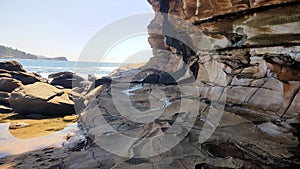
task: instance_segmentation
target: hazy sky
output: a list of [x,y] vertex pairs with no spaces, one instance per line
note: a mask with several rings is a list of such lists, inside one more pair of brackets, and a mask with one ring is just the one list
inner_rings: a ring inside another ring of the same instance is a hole
[[[127,1],[123,0],[0,0],[0,45],[16,48],[19,50],[38,55],[42,55],[52,57],[61,56],[65,56],[70,60],[77,60],[86,43],[102,28],[124,17],[142,13],[153,13],[151,6],[148,4],[147,0],[131,0]],[[140,47],[149,48],[147,37],[144,36],[132,41],[133,42],[138,42]],[[117,55],[116,58],[110,58],[105,61],[118,61]],[[124,44],[129,48],[134,45],[130,42]]]

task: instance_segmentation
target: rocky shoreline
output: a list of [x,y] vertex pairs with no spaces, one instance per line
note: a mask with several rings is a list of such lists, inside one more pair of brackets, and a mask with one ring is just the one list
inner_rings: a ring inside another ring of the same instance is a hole
[[[24,72],[20,66],[16,70],[10,66],[0,69],[5,82],[11,84],[9,88],[4,88],[1,95],[5,96],[12,92],[12,97],[2,99],[4,103],[13,103],[11,108],[26,112],[28,107],[19,106],[16,102],[21,99],[33,99],[41,107],[48,106],[52,108],[54,114],[58,114],[57,109],[66,112],[77,112],[79,119],[78,123],[80,130],[68,137],[65,148],[49,148],[0,159],[0,167],[13,168],[193,168],[197,169],[240,168],[300,168],[299,132],[300,128],[300,96],[299,92],[300,86],[300,43],[298,27],[300,22],[298,13],[300,4],[298,0],[260,0],[242,1],[228,0],[224,1],[188,0],[177,1],[173,0],[148,0],[156,13],[155,17],[148,27],[150,44],[153,49],[154,56],[147,64],[135,69],[120,69],[114,72],[110,76],[99,79],[92,78],[93,82],[87,82],[71,73],[60,73],[53,75],[54,80],[53,85],[63,86],[58,88],[46,83],[38,76]],[[42,98],[39,92],[32,92],[35,87],[43,84],[50,88]],[[19,65],[12,61],[9,65]],[[70,83],[74,92],[70,92]],[[7,106],[3,111],[11,109]],[[46,113],[41,109],[40,114]],[[31,101],[27,104],[36,104]]]
[[[0,106],[1,140],[2,146],[13,146],[11,147],[1,147],[0,150],[1,151],[0,156],[30,151],[51,145],[60,145],[63,141],[63,137],[68,133],[64,133],[64,129],[70,130],[78,128],[76,126],[72,127],[67,127],[72,124],[77,123],[78,117],[76,114],[74,106],[76,101],[79,105],[83,105],[84,96],[67,88],[67,81],[72,84],[72,82],[76,77],[72,75],[60,80],[63,86],[53,85],[37,74],[27,72],[17,61],[5,61],[0,63],[0,94],[1,92]],[[58,80],[58,78],[54,73],[52,78]],[[71,74],[68,72],[64,72],[63,74]],[[85,80],[82,77],[81,81]]]

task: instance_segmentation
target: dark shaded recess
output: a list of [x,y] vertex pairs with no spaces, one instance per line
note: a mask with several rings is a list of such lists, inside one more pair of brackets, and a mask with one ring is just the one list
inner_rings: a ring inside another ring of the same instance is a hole
[[103,77],[99,79],[95,80],[88,90],[88,92],[89,92],[98,87],[99,86],[103,85],[108,86],[110,86],[112,82],[112,78],[108,76],[104,76],[106,77]]
[[[179,33],[175,27],[171,25],[171,24],[169,21],[167,13],[168,13],[170,7],[169,6],[169,0],[160,0],[160,12],[163,13],[164,13],[163,18],[162,34],[165,36],[166,40],[166,45],[173,47],[183,56],[183,60],[186,64],[187,62],[189,57],[192,56],[196,55],[194,51],[183,42],[181,40],[183,40],[187,43],[191,42],[192,41],[188,34],[186,33],[181,32]],[[180,40],[173,38],[179,35],[181,34]]]
[[280,44],[280,45],[284,43],[299,42],[300,40],[300,34],[288,33],[286,34],[261,34],[250,38],[247,40],[261,44],[267,45],[268,44]]
[[300,1],[295,1],[293,2],[289,2],[282,4],[276,4],[272,5],[262,6],[255,8],[251,8],[246,10],[235,12],[225,14],[214,16],[210,18],[196,21],[193,22],[194,25],[199,25],[203,23],[218,21],[222,19],[231,19],[243,17],[246,15],[254,14],[255,13],[265,11],[272,9],[285,7],[288,6],[293,6],[299,4],[300,4]]
[[159,0],[160,6],[160,12],[163,13],[167,14],[169,10],[170,6],[169,8],[169,1],[171,0]]
[[112,82],[112,78],[107,76],[108,77],[103,77],[99,79],[95,80],[94,84],[92,84],[96,87],[95,88],[101,85],[110,85]]
[[173,78],[170,74],[166,72],[162,72],[160,75],[160,77],[158,81],[158,84],[171,85],[177,85],[176,79]]
[[[162,31],[164,36],[166,37],[166,43],[167,45],[175,48],[183,57],[183,60],[186,64],[190,56],[193,56],[197,54],[188,46],[185,43],[186,43],[190,43],[192,40],[187,33],[183,32],[181,32],[179,33],[175,27],[171,25],[167,17],[168,16],[164,16],[163,29]],[[180,34],[181,35],[180,39],[180,40],[173,38]],[[183,40],[186,42],[184,43],[184,42],[180,41],[181,40]],[[170,35],[175,36],[173,37],[169,36]]]
[[139,83],[146,84],[144,83],[152,84],[156,84],[173,85],[177,85],[177,83],[175,79],[168,73],[166,72],[161,71],[158,73],[153,73],[149,75],[144,79],[141,81],[133,81],[130,83]]
[[225,37],[229,40],[230,40],[231,46],[234,47],[239,47],[243,45],[247,38],[247,35],[243,34],[245,35],[241,35],[236,33],[230,33],[230,36]]
[[[298,123],[291,123],[290,126],[292,126],[294,129],[294,131],[292,132],[294,136],[298,137],[298,140],[300,140],[300,124]],[[299,146],[294,149],[290,150],[290,152],[291,152],[295,155],[294,157],[295,159],[299,159],[300,157],[300,143],[297,145]]]
[[148,163],[151,161],[149,159],[143,158],[132,158],[127,160],[124,162],[131,164],[135,164],[135,165],[144,163]]
[[200,69],[199,63],[195,62],[197,63],[194,63],[194,64],[190,66],[190,69],[193,74],[196,80],[197,78],[199,73],[199,69]]
[[284,43],[267,44],[251,45],[243,45],[239,47],[232,47],[232,46],[224,48],[216,49],[213,51],[209,51],[210,52],[214,52],[214,51],[221,52],[229,52],[233,50],[240,49],[246,49],[257,48],[274,47],[287,47],[300,46],[300,43],[294,42],[288,42]]
[[[142,84],[146,83],[151,84],[166,84],[164,85],[173,84],[177,84],[175,79],[168,73],[161,70],[156,69],[152,68],[148,68],[148,69],[143,70],[137,74],[135,76],[134,80],[133,80],[129,83],[137,83]],[[137,80],[135,79],[140,79],[143,78],[142,80]]]
[[147,76],[142,82],[143,83],[150,83],[157,84],[159,80],[160,76],[159,74],[151,74]]

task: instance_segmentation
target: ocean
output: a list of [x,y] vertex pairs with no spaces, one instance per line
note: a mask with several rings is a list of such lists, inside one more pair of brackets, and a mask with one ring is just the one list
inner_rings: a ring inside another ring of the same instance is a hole
[[[26,71],[40,74],[42,77],[47,78],[49,74],[53,73],[69,71],[69,72],[73,72],[84,78],[87,78],[89,74],[92,74],[99,78],[107,75],[119,67],[120,67],[121,63],[108,63],[88,62],[66,61],[41,60],[19,59],[13,59],[22,64],[22,65]],[[0,59],[0,61],[4,61],[7,59]]]

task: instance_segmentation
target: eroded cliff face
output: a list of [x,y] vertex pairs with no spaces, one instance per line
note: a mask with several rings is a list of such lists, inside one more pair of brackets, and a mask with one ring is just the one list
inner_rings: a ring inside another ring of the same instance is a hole
[[[158,60],[165,62],[160,64],[160,69],[165,69],[164,67],[173,65],[167,64],[170,60],[161,58],[171,54],[174,57],[179,57],[188,65],[190,65],[198,84],[213,83],[220,86],[224,86],[224,81],[220,82],[218,78],[214,79],[209,76],[215,76],[226,77],[226,85],[228,89],[228,103],[237,104],[240,106],[254,107],[259,110],[264,111],[272,111],[277,118],[291,117],[295,117],[299,115],[298,108],[298,98],[300,74],[299,71],[300,65],[300,54],[299,50],[300,34],[299,30],[300,24],[300,17],[299,12],[300,2],[296,0],[278,0],[265,1],[245,0],[241,1],[229,0],[220,1],[210,0],[184,0],[180,1],[176,0],[148,0],[157,14],[155,18],[149,26],[149,42],[153,48],[155,56],[148,65],[150,67]],[[222,67],[223,71],[214,70],[210,65],[219,65],[215,67]],[[172,34],[173,38],[168,34],[166,29],[173,29]],[[184,20],[186,25],[182,25],[183,21],[177,21],[182,19]],[[208,45],[202,44],[200,42],[209,43]],[[169,15],[163,15],[160,13],[166,13]]]
[[[59,161],[55,160],[54,167],[65,168],[191,168],[199,169],[240,168],[300,168],[300,150],[299,146],[300,128],[300,71],[300,17],[299,13],[300,1],[296,0],[148,0],[157,14],[149,26],[149,42],[153,49],[154,57],[145,65],[139,69],[119,70],[111,74],[111,79],[99,79],[100,84],[86,95],[86,109],[80,113],[80,125],[85,129],[92,143],[82,151],[68,154],[62,153]],[[32,164],[26,155],[20,165]],[[42,157],[48,159],[49,155],[45,152]],[[35,162],[37,157],[32,153]]]
[[[300,92],[300,34],[299,30],[300,24],[300,1],[296,0],[148,0],[157,14],[149,26],[149,42],[153,49],[154,57],[144,68],[155,68],[159,70],[165,70],[172,75],[183,69],[179,66],[182,60],[189,67],[192,73],[186,73],[177,79],[193,79],[200,88],[199,97],[211,101],[221,102],[218,96],[226,94],[224,121],[228,125],[218,128],[210,139],[212,146],[222,145],[223,151],[230,152],[233,144],[243,156],[229,155],[236,160],[242,160],[244,166],[269,166],[278,162],[282,164],[288,162],[288,166],[299,165],[299,138]],[[219,164],[214,164],[210,162],[206,165],[223,166]],[[251,155],[252,160],[244,158]],[[210,92],[217,89],[219,92]],[[202,160],[203,166],[207,163]]]
[[[93,90],[88,94],[87,107],[80,115],[80,120],[88,135],[96,144],[86,150],[93,156],[96,165],[103,166],[146,168],[286,168],[300,168],[300,158],[299,140],[300,132],[300,119],[299,115],[300,105],[300,77],[299,73],[300,61],[300,17],[299,13],[300,1],[291,0],[148,0],[157,14],[148,27],[149,33],[149,42],[153,49],[154,57],[145,65],[139,69],[129,70],[119,70],[112,74],[111,84],[103,84]],[[126,156],[122,158],[115,155]]]

